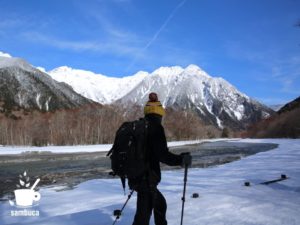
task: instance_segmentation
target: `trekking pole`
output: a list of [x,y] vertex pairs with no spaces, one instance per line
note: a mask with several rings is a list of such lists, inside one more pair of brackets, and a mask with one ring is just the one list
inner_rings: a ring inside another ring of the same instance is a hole
[[184,208],[185,198],[186,186],[187,180],[188,166],[189,165],[185,164],[184,175],[184,186],[182,200],[182,207],[181,218],[181,222],[180,224],[182,225],[183,223]]
[[114,216],[116,216],[116,218],[112,225],[116,225],[115,224],[120,217],[122,213],[122,212],[126,206],[134,191],[135,190],[131,190],[130,195],[129,193],[128,197],[121,210],[114,210]]

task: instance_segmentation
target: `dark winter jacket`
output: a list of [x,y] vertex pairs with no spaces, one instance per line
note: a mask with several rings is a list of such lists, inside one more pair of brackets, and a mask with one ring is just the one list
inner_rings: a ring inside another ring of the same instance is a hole
[[158,184],[161,179],[161,175],[160,162],[164,163],[170,166],[174,166],[181,165],[182,161],[182,156],[174,154],[169,151],[167,147],[167,143],[163,126],[161,124],[161,117],[154,114],[149,114],[144,117],[149,121],[148,133],[147,144],[147,150],[150,163],[150,172],[151,180],[154,184]]

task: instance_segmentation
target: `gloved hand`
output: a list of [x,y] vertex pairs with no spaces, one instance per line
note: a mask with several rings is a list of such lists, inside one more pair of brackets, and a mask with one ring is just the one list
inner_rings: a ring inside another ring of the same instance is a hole
[[180,154],[182,157],[182,167],[189,166],[187,167],[191,167],[192,163],[192,155],[191,157],[190,152],[185,152]]

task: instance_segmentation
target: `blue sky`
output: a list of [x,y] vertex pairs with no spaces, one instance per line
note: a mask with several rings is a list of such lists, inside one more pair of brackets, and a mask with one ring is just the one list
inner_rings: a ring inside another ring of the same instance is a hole
[[25,59],[34,65],[43,67],[48,70],[65,65],[75,68],[87,70],[106,75],[119,77],[131,75],[141,70],[150,72],[161,66],[179,65],[185,67],[190,64],[196,64],[213,76],[220,76],[227,80],[244,93],[266,104],[284,103],[295,98],[300,95],[300,26],[296,26],[300,19],[300,0],[90,0],[86,1],[74,0],[0,0],[0,51]]

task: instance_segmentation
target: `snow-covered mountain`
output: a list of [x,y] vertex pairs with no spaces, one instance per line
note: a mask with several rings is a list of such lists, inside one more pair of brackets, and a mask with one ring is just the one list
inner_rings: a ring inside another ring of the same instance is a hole
[[42,72],[31,65],[24,60],[19,58],[14,58],[9,55],[1,54],[0,59],[0,112],[6,112],[15,109],[21,108],[43,110],[41,111],[46,111],[64,108],[70,108],[92,103],[92,101],[78,94],[68,85],[64,83],[60,83],[53,79],[47,74]]
[[203,120],[220,128],[227,126],[238,129],[243,128],[248,124],[256,121],[268,116],[274,112],[272,110],[247,96],[239,91],[232,85],[222,78],[218,77],[212,77],[195,65],[190,65],[184,68],[178,66],[168,67],[161,67],[152,73],[140,72],[132,76],[121,78],[113,78],[87,71],[73,69],[66,67],[60,67],[49,72],[50,76],[58,81],[65,82],[72,86],[74,90],[86,97],[103,104],[108,104],[115,103],[144,105],[151,91],[157,92],[161,101],[165,107],[172,107],[176,109],[189,109],[196,112]]
[[72,86],[74,90],[87,98],[91,99],[97,102],[104,104],[109,104],[126,95],[139,83],[149,74],[145,72],[139,72],[133,76],[121,78],[108,77],[100,74],[96,74],[92,72],[77,69],[73,69],[69,67],[63,66],[53,70],[48,73],[51,77],[60,82],[64,82]]
[[184,68],[178,66],[168,67],[161,67],[151,73],[141,71],[131,76],[121,78],[109,77],[104,75],[82,70],[69,68],[65,66],[57,68],[51,71],[47,72],[41,67],[36,68],[21,59],[11,57],[9,54],[0,52],[0,65],[1,83],[6,84],[1,86],[1,95],[6,95],[5,98],[24,107],[29,107],[33,105],[40,109],[49,110],[59,108],[63,106],[68,107],[75,106],[94,101],[104,104],[137,104],[143,106],[147,100],[149,92],[157,92],[161,101],[165,107],[171,107],[178,110],[190,110],[196,112],[207,124],[211,124],[221,128],[227,126],[236,129],[244,128],[249,124],[271,115],[274,111],[247,96],[239,91],[232,85],[222,78],[218,77],[212,77],[196,65],[190,65]]
[[147,100],[149,92],[153,91],[158,93],[162,102],[165,107],[171,107],[179,109],[190,109],[196,112],[202,119],[210,124],[214,124],[221,128],[227,126],[234,128],[243,128],[248,124],[270,115],[274,112],[265,106],[247,96],[239,91],[232,85],[222,78],[218,77],[211,77],[204,71],[194,64],[187,67],[183,68],[177,66],[173,67],[162,67],[156,70],[148,76],[129,93],[118,101],[125,103],[131,101],[138,104],[143,105]]

